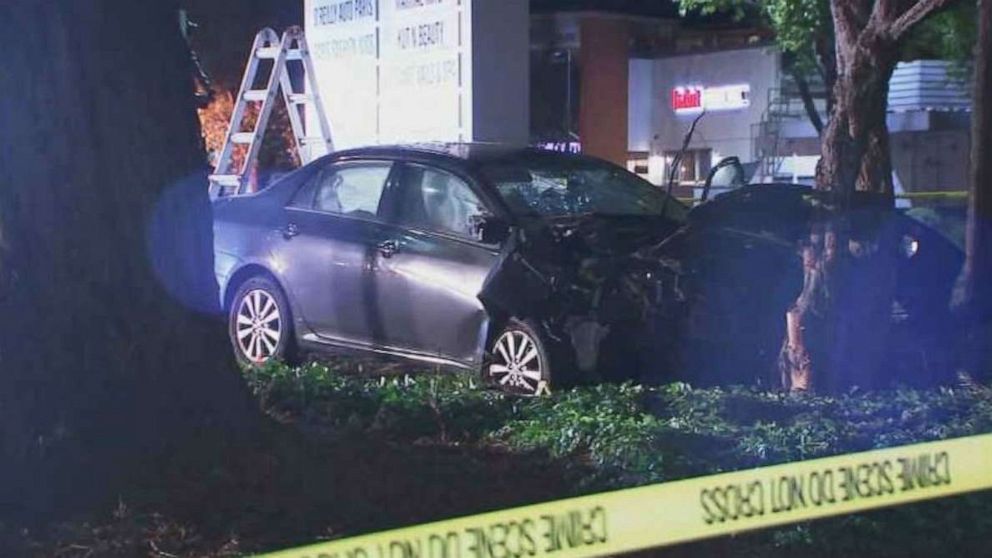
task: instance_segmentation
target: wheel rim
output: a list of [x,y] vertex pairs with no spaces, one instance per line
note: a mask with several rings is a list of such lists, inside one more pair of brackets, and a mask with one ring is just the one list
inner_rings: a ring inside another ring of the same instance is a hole
[[256,289],[248,292],[242,299],[236,317],[235,329],[238,347],[241,352],[250,362],[263,363],[275,356],[281,335],[281,317],[278,305],[273,296],[263,290]]
[[518,330],[511,330],[502,334],[494,346],[492,362],[489,366],[489,375],[496,385],[503,389],[528,395],[537,395],[547,390],[547,383],[544,378],[543,369],[544,364],[536,342],[528,333]]

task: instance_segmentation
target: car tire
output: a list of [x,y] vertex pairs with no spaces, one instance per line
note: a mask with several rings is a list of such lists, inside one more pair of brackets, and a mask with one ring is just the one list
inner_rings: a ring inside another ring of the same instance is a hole
[[270,278],[263,276],[257,276],[249,279],[240,286],[232,300],[228,315],[229,328],[229,336],[238,362],[243,365],[256,366],[275,360],[293,363],[296,355],[292,316],[288,302],[280,287]]
[[538,328],[526,321],[511,319],[491,341],[487,351],[487,357],[483,370],[483,379],[486,384],[510,394],[529,397],[550,394],[552,371],[552,358],[550,348]]

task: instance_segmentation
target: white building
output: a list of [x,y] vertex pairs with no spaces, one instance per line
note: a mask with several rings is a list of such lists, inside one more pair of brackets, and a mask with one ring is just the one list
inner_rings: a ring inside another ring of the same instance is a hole
[[[703,179],[711,166],[723,157],[736,156],[749,165],[755,181],[812,181],[819,156],[819,138],[789,77],[782,74],[780,51],[768,46],[630,60],[629,135],[630,168],[636,167],[658,185],[667,181],[668,163],[680,148],[692,120],[705,108],[678,176],[680,184],[689,185]],[[897,191],[966,190],[969,146],[970,87],[956,76],[950,62],[940,61],[916,61],[898,64],[890,83],[888,123]],[[815,101],[823,121],[827,121],[823,91]]]

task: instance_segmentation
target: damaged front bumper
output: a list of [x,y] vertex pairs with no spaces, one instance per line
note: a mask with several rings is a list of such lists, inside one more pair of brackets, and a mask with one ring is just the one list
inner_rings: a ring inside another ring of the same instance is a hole
[[643,376],[643,364],[638,346],[647,344],[635,337],[650,337],[653,343],[664,336],[657,326],[675,322],[687,299],[679,287],[682,274],[681,263],[658,252],[656,248],[678,228],[680,224],[665,220],[590,215],[566,219],[528,223],[515,229],[503,248],[499,260],[485,282],[479,297],[490,312],[496,315],[528,320],[539,325],[548,338],[570,354],[574,377],[565,379],[565,383],[601,380],[623,374]]

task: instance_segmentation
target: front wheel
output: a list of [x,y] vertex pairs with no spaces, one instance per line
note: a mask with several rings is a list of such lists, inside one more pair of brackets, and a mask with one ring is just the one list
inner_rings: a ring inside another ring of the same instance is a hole
[[512,320],[494,340],[489,351],[489,360],[483,370],[484,379],[493,386],[503,391],[517,395],[528,396],[538,396],[550,393],[551,372],[549,354],[538,331],[525,322]]
[[246,365],[260,365],[272,360],[286,360],[291,356],[293,343],[292,327],[289,306],[281,290],[272,280],[265,277],[254,277],[242,284],[234,297],[229,314],[229,333],[238,361]]

